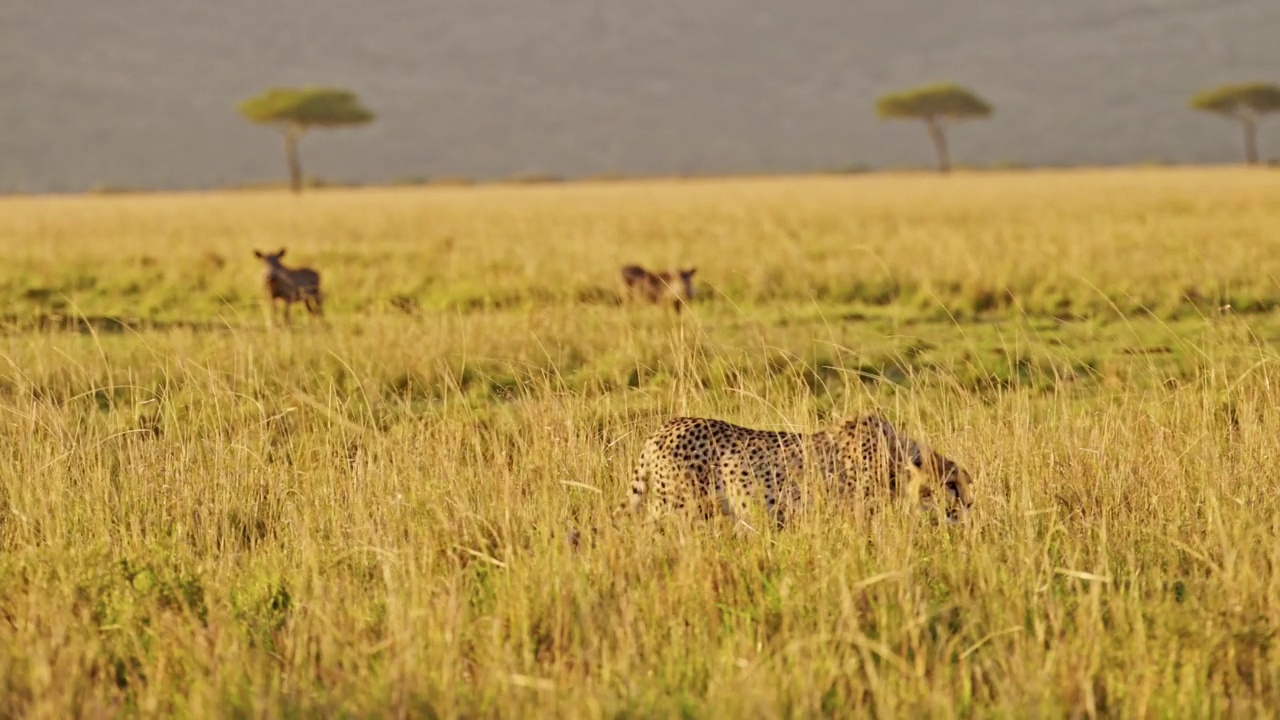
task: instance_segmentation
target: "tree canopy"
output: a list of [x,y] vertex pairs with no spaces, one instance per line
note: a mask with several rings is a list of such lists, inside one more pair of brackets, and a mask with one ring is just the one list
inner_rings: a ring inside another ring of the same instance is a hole
[[238,106],[239,112],[252,123],[276,125],[282,132],[291,188],[295,192],[301,192],[303,178],[297,147],[299,139],[312,127],[329,128],[359,125],[373,121],[374,115],[360,103],[354,93],[344,89],[321,87],[303,87],[299,88],[270,88],[260,95],[242,101]]
[[923,121],[934,145],[938,160],[938,171],[945,173],[950,172],[951,162],[944,126],[949,122],[988,117],[992,112],[992,107],[975,93],[958,85],[947,83],[939,83],[909,89],[881,96],[876,103],[878,116],[887,119],[907,119]]
[[907,119],[960,120],[989,117],[992,112],[991,106],[974,92],[958,85],[947,83],[938,83],[886,94],[877,99],[877,111],[880,117],[888,119]]
[[1199,92],[1191,98],[1190,106],[1194,109],[1221,115],[1241,123],[1244,135],[1244,145],[1246,162],[1251,165],[1258,163],[1259,157],[1257,138],[1257,122],[1263,115],[1280,111],[1280,86],[1271,83],[1251,82],[1225,85]]
[[1236,117],[1248,115],[1255,116],[1280,111],[1280,86],[1270,83],[1255,82],[1226,85],[1200,92],[1191,98],[1191,108]]
[[252,122],[266,124],[281,124],[297,126],[303,129],[310,127],[328,127],[363,124],[374,120],[373,114],[361,105],[354,93],[344,89],[320,87],[304,87],[300,88],[271,88],[259,95],[242,101],[238,107],[241,114]]

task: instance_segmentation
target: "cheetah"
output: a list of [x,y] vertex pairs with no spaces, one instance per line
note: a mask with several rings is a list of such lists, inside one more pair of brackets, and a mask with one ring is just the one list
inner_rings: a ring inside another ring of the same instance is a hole
[[680,269],[672,271],[651,272],[638,265],[627,265],[622,268],[621,273],[627,296],[632,299],[641,298],[652,304],[657,304],[669,297],[674,310],[678,313],[693,300],[695,292],[693,282],[693,278],[698,268]]
[[254,249],[254,255],[264,263],[264,284],[268,300],[271,304],[272,318],[276,316],[277,300],[284,300],[283,317],[285,324],[290,323],[289,312],[293,302],[301,302],[310,313],[318,317],[322,316],[323,293],[320,288],[320,275],[312,268],[287,268],[280,261],[287,251],[283,248],[275,253],[264,253]]
[[715,419],[684,417],[672,419],[646,441],[634,470],[629,510],[639,512],[651,490],[659,510],[699,509],[707,518],[717,510],[732,518],[749,511],[751,498],[761,496],[774,526],[783,528],[788,509],[801,495],[799,482],[806,471],[824,479],[826,488],[845,498],[855,491],[865,494],[883,488],[895,495],[900,484],[918,486],[922,507],[931,508],[935,489],[945,489],[947,519],[953,522],[965,517],[972,502],[971,475],[951,460],[900,434],[890,423],[877,415],[863,415],[838,427],[809,434],[751,429]]

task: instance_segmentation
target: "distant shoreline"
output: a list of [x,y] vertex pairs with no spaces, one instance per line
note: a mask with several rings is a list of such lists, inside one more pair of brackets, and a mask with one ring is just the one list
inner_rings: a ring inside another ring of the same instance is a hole
[[[935,169],[923,167],[896,167],[804,172],[655,175],[630,175],[618,174],[572,177],[537,174],[525,174],[507,178],[478,179],[456,176],[405,178],[383,182],[362,183],[349,181],[309,178],[303,194],[339,190],[384,190],[418,188],[435,188],[446,189],[573,185],[692,183],[764,180],[795,180],[825,178],[881,177],[909,175],[945,179]],[[1254,170],[1262,173],[1280,166],[1280,159],[1270,159],[1253,169],[1240,163],[1191,163],[1153,162],[1109,165],[1049,165],[1029,166],[1007,163],[990,166],[957,166],[952,176],[1033,173],[1062,173],[1143,171],[1147,170],[1190,171]],[[287,181],[280,180],[243,183],[197,188],[132,187],[106,184],[84,190],[0,191],[0,197],[155,195],[269,192],[289,192]]]

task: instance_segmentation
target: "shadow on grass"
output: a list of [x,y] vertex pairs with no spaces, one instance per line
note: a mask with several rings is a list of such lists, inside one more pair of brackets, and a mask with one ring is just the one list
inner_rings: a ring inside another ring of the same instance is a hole
[[183,329],[205,332],[232,330],[232,326],[220,321],[164,320],[150,320],[98,315],[73,315],[51,314],[15,315],[0,315],[0,334],[14,335],[35,332],[72,332],[84,334],[119,334],[142,331],[159,331]]

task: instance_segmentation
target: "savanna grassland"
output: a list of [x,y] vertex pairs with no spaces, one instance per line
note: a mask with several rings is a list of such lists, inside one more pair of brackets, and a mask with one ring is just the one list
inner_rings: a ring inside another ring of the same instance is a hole
[[[0,199],[0,716],[58,717],[127,714],[197,717],[432,716],[447,717],[1200,716],[1273,714],[1280,705],[1280,290],[1280,174],[1260,170],[1141,170],[333,191]],[[978,482],[969,523],[943,527],[907,507],[806,516],[782,531],[737,532],[725,522],[647,525],[614,515],[642,440],[672,414],[702,414],[756,427],[811,429],[873,409],[964,465]],[[320,269],[328,297],[324,324],[296,312],[292,329],[268,328],[254,250],[286,246],[285,263]],[[700,296],[688,313],[616,305],[617,269],[624,263],[697,266]]]

